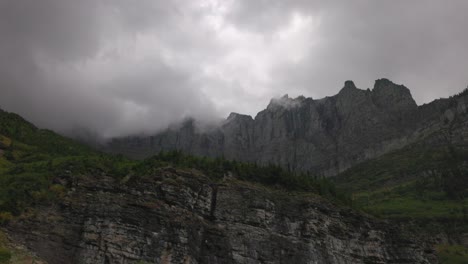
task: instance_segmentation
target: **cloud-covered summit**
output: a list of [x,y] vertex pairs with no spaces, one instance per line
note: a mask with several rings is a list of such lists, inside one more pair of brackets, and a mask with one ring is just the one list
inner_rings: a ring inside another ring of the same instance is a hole
[[270,99],[281,94],[289,94],[294,97],[302,94],[316,98],[334,94],[341,89],[343,80],[354,79],[359,87],[370,87],[375,79],[385,77],[409,87],[418,103],[453,94],[464,88],[468,82],[466,75],[468,60],[465,11],[468,7],[468,2],[460,0],[446,2],[434,1],[399,1],[380,2],[368,0],[347,1],[259,0],[198,0],[194,1],[114,0],[0,0],[0,106],[6,110],[18,112],[39,125],[61,131],[68,131],[77,127],[91,129],[106,137],[153,131],[164,128],[172,123],[191,117],[207,121],[224,117],[230,112],[239,112],[253,115],[266,106]]

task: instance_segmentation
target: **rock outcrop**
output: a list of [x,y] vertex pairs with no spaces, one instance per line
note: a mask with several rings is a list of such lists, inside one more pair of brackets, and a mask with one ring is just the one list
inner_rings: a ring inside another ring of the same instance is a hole
[[13,222],[7,228],[12,238],[26,245],[50,264],[75,263],[91,264],[140,263],[228,264],[233,263],[297,263],[437,263],[432,250],[423,243],[389,223],[359,214],[349,209],[337,207],[319,197],[309,194],[292,194],[230,179],[215,183],[197,171],[184,171],[166,168],[156,171],[152,177],[125,179],[125,183],[107,176],[91,177],[63,177],[55,181],[66,186],[69,191],[56,205],[43,206]]
[[172,128],[152,136],[144,137],[133,137],[114,139],[106,145],[105,150],[138,158],[142,158],[169,150],[179,150],[197,155],[208,156],[222,156],[226,158],[263,164],[274,163],[293,170],[308,171],[315,174],[327,176],[335,175],[363,161],[402,147],[446,126],[446,116],[453,112],[466,115],[466,95],[453,105],[453,100],[439,100],[427,105],[417,106],[408,89],[401,85],[397,85],[386,79],[376,80],[373,90],[363,90],[356,88],[352,81],[346,81],[344,87],[337,95],[318,100],[302,97],[292,99],[287,96],[272,100],[266,109],[258,113],[255,118],[233,113],[218,127],[207,131],[197,130],[194,120],[189,120],[176,129]]

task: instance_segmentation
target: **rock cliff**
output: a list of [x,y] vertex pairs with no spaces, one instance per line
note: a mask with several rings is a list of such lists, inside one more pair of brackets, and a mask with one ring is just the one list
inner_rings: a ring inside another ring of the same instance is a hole
[[8,231],[14,240],[22,242],[50,264],[75,263],[91,264],[134,263],[208,263],[212,264],[241,263],[390,263],[436,263],[433,252],[429,247],[387,222],[358,214],[350,209],[336,207],[319,197],[308,194],[294,194],[228,179],[215,183],[197,171],[186,171],[164,168],[157,170],[152,177],[139,178],[135,177],[121,181],[106,176],[88,177],[61,177],[54,180],[69,190],[60,201],[53,205],[39,207],[9,224]]
[[258,113],[255,119],[249,116],[233,113],[218,127],[202,131],[197,129],[195,120],[190,120],[175,129],[171,128],[152,136],[119,138],[111,141],[105,146],[105,150],[138,158],[144,158],[164,150],[179,150],[197,155],[208,156],[222,156],[226,158],[263,164],[274,163],[293,170],[309,171],[315,174],[327,176],[335,175],[365,160],[379,156],[392,150],[400,148],[446,126],[446,116],[456,112],[466,115],[466,99],[461,99],[453,105],[452,100],[438,100],[430,104],[418,107],[413,99],[409,90],[402,85],[397,85],[386,79],[381,79],[376,81],[373,89],[362,90],[355,87],[353,81],[346,81],[344,87],[337,95],[317,100],[300,96],[294,99],[287,96],[272,100],[266,109]]

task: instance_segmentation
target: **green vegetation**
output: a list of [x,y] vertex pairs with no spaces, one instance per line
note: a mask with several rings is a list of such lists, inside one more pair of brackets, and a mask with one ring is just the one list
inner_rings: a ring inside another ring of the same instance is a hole
[[5,235],[0,231],[0,264],[3,263],[10,263],[10,258],[11,260],[12,255],[10,250],[6,248],[7,246],[7,240]]
[[343,173],[336,178],[336,185],[342,188],[348,188],[352,193],[353,206],[376,216],[406,223],[411,223],[419,229],[418,233],[439,234],[437,233],[457,234],[468,232],[468,169],[466,161],[468,160],[468,151],[462,146],[455,146],[448,144],[428,144],[421,142],[393,152],[376,159],[365,162]]
[[415,144],[401,150],[390,153],[374,160],[368,161],[349,170],[338,176],[336,180],[337,186],[345,187],[353,191],[353,201],[355,205],[370,213],[388,218],[415,218],[467,220],[468,208],[468,170],[465,163],[468,158],[468,153],[461,148],[450,148],[441,146],[431,147],[425,144]]
[[[5,214],[7,212],[16,215],[20,214],[25,208],[52,201],[57,198],[61,197],[64,193],[63,186],[58,186],[54,184],[54,178],[58,176],[69,175],[112,175],[116,177],[123,177],[128,173],[135,162],[119,157],[112,156],[90,151],[87,155],[73,155],[63,156],[48,152],[42,152],[39,148],[35,148],[28,146],[34,153],[29,152],[23,147],[22,143],[17,144],[14,139],[11,147],[6,149],[4,157],[0,157],[0,223],[6,219]],[[44,159],[29,159],[33,154],[36,158],[40,156]],[[21,150],[24,155],[14,155]]]
[[[468,163],[468,150],[463,146],[456,146],[438,141],[438,144],[421,142],[387,154],[376,159],[370,160],[352,168],[338,176],[335,181],[338,187],[346,188],[352,192],[352,202],[354,207],[376,216],[404,223],[415,234],[423,236],[444,233],[455,237],[468,232]],[[440,263],[468,263],[468,248],[461,246],[452,246],[445,245],[437,247]]]
[[0,224],[10,221],[14,215],[18,215],[25,209],[45,202],[49,202],[62,196],[65,191],[53,183],[54,177],[62,175],[80,175],[84,174],[95,175],[105,174],[119,176],[126,175],[129,169],[135,162],[119,157],[99,153],[83,145],[47,130],[40,130],[16,114],[8,113],[0,110]]
[[198,169],[214,180],[219,180],[230,174],[240,180],[258,183],[268,186],[292,191],[313,192],[341,204],[350,205],[351,201],[350,196],[345,192],[337,190],[334,184],[331,180],[324,178],[316,178],[304,173],[297,173],[288,171],[276,165],[261,166],[257,164],[233,161],[222,158],[218,158],[198,157],[184,154],[179,151],[172,151],[161,153],[138,164],[133,169],[133,173],[143,176],[150,175],[156,169],[161,167],[170,166],[181,168]]
[[439,256],[439,260],[441,264],[468,264],[468,248],[465,247],[460,245],[441,245],[437,246],[437,251]]
[[9,263],[10,259],[11,259],[11,252],[8,250],[4,248],[0,248],[0,263]]
[[346,184],[347,188],[351,188],[353,191],[372,190],[383,187],[394,186],[405,183],[409,180],[421,179],[422,175],[425,181],[433,174],[443,174],[448,177],[439,177],[440,182],[435,184],[440,187],[446,184],[448,188],[453,179],[456,183],[458,178],[463,185],[463,178],[458,176],[461,172],[459,167],[468,159],[468,151],[461,149],[451,149],[446,146],[431,146],[424,144],[414,144],[400,150],[389,153],[379,158],[367,161],[348,170],[337,177],[337,182],[341,185]]
[[70,139],[60,136],[49,130],[39,129],[16,114],[12,113],[8,113],[0,110],[0,134],[9,141],[13,148],[17,148],[15,154],[24,159],[29,161],[40,160],[44,160],[45,156],[56,156],[63,155],[67,156],[82,155],[90,154],[91,149]]

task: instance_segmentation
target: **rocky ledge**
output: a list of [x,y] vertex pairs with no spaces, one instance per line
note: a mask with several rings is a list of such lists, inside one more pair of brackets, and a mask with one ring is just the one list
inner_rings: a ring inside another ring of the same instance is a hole
[[152,177],[136,177],[119,180],[108,176],[90,177],[62,177],[55,180],[66,187],[66,192],[60,201],[52,205],[40,206],[28,215],[14,221],[7,226],[7,231],[15,241],[22,243],[50,263],[100,263],[104,264],[119,263],[182,263],[186,264],[205,263],[269,263],[435,263],[436,259],[430,246],[403,232],[396,226],[358,213],[350,209],[337,207],[321,198],[311,194],[289,193],[231,179],[216,183],[197,171],[186,171],[166,168],[157,170]]

